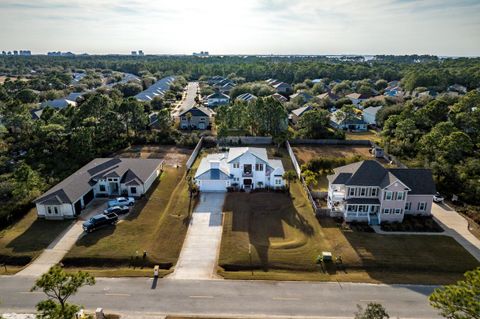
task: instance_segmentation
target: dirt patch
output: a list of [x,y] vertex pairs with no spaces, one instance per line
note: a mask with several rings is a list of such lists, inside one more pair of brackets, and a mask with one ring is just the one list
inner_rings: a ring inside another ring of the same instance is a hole
[[296,146],[292,147],[293,150],[300,165],[306,163],[311,160],[316,158],[323,157],[343,157],[341,158],[351,157],[357,155],[367,158],[372,158],[372,155],[370,153],[370,147],[366,146],[350,145],[305,145],[301,146]]
[[181,166],[185,165],[193,150],[191,149],[168,145],[134,145],[129,147],[114,154],[114,157],[127,158],[160,159],[164,159],[166,165],[173,166],[179,165]]

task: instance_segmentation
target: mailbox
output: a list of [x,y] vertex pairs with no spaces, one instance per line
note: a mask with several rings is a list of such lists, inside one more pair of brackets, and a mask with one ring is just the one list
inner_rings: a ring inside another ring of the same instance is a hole
[[155,265],[154,268],[154,276],[156,279],[159,275],[159,265]]

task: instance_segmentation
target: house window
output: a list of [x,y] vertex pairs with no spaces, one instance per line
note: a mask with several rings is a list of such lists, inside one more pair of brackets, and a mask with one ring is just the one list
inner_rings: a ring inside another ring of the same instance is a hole
[[205,118],[200,118],[200,122],[205,122]]
[[360,196],[364,197],[365,195],[366,197],[366,188],[361,187],[363,188],[361,188]]
[[395,211],[396,214],[401,214],[402,213],[402,209],[398,208],[396,208]]
[[349,189],[349,196],[354,196],[355,194],[355,188],[351,187]]
[[58,208],[56,207],[54,207],[54,210],[55,214],[58,214]]
[[276,179],[275,182],[276,185],[280,185],[281,183],[281,179]]
[[405,195],[404,197],[405,193],[403,192],[397,192],[396,200],[399,200],[400,201],[405,199]]
[[356,212],[357,210],[357,205],[348,205],[347,210],[348,211],[352,212]]
[[255,166],[255,170],[258,171],[263,171],[263,164],[256,164]]
[[405,209],[406,211],[410,211],[411,209],[411,202],[407,202],[405,205]]
[[389,214],[390,213],[390,209],[388,208],[384,208],[383,210],[383,214]]
[[384,195],[384,199],[387,200],[392,200],[393,194],[391,191],[385,191]]
[[51,207],[47,207],[48,214],[52,214]]
[[418,211],[425,211],[427,206],[427,203],[425,202],[419,202],[417,207]]
[[131,194],[137,194],[137,190],[136,187],[131,187],[130,190]]
[[106,190],[106,189],[105,185],[101,184],[100,186],[99,184],[99,191],[101,192],[105,192]]
[[371,196],[378,196],[378,189],[376,188],[372,188]]
[[233,163],[233,168],[239,168],[239,163]]

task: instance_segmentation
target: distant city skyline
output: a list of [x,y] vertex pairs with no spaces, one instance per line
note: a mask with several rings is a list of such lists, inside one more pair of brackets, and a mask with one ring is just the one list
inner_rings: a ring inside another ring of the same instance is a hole
[[233,54],[264,55],[322,55],[429,54],[443,56],[480,56],[480,0],[372,0],[366,1],[344,0],[333,1],[321,0],[245,0],[233,2],[217,0],[196,1],[192,0],[166,1],[122,0],[70,0],[0,0],[0,51],[31,50],[33,54],[45,54],[51,51],[70,51],[77,54],[126,54],[141,50],[147,54],[190,54],[194,52],[207,51],[212,55]]

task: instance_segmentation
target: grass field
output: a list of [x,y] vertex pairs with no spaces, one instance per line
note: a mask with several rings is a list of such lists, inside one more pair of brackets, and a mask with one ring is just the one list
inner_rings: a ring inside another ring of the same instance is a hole
[[[190,203],[184,168],[175,168],[167,166],[158,183],[153,185],[149,194],[137,202],[129,216],[122,222],[118,223],[115,228],[102,229],[81,238],[63,260],[66,265],[76,267],[104,267],[111,266],[120,267],[119,271],[113,274],[121,275],[125,273],[124,268],[129,267],[132,259],[137,253],[141,256],[143,251],[147,251],[147,261],[143,263],[140,256],[139,261],[133,263],[138,266],[144,264],[149,267],[159,263],[163,269],[168,270],[176,263],[186,234],[190,212],[194,203]],[[144,270],[141,269],[137,271],[143,274]],[[134,271],[130,271],[132,276]]]
[[381,142],[381,138],[377,132],[373,130],[368,130],[370,131],[362,132],[346,132],[345,135],[346,140],[369,140],[375,143],[377,143],[377,145]]
[[[233,279],[300,280],[344,281],[363,282],[444,284],[453,282],[461,278],[464,272],[480,265],[477,261],[452,238],[444,236],[379,235],[374,233],[344,231],[330,218],[316,219],[300,184],[296,182],[291,185],[291,198],[288,194],[260,192],[248,194],[244,193],[228,193],[224,207],[225,214],[223,235],[219,260],[219,274],[226,278]],[[316,257],[323,251],[329,251],[342,258],[342,265],[328,264],[323,269],[315,263]],[[291,169],[291,164],[282,150],[285,169]]]
[[[49,221],[37,218],[36,208],[32,208],[20,221],[0,231],[0,264],[5,263],[12,266],[24,266],[39,255],[45,248],[73,222],[71,221]],[[12,269],[19,267],[8,267]],[[5,272],[2,268],[0,271]]]

